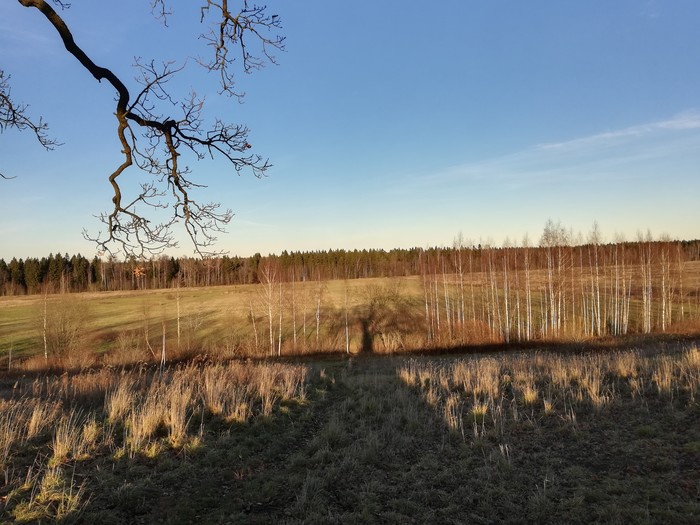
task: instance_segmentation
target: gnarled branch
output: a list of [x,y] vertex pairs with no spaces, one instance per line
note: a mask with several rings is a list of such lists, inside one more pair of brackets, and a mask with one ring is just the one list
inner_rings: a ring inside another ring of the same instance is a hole
[[[259,155],[250,154],[249,131],[246,126],[229,124],[217,119],[208,127],[203,118],[204,99],[193,93],[180,103],[172,99],[166,84],[187,65],[185,61],[180,67],[168,62],[161,65],[137,59],[139,92],[133,99],[123,81],[109,69],[97,65],[75,41],[66,23],[46,0],[18,0],[23,6],[37,8],[57,31],[66,48],[97,81],[106,80],[117,92],[116,112],[117,126],[116,131],[124,157],[122,163],[107,177],[113,189],[112,209],[97,216],[107,229],[101,235],[93,236],[84,231],[85,237],[96,242],[101,251],[111,252],[110,247],[115,245],[127,255],[141,256],[157,253],[176,245],[171,228],[181,222],[199,254],[204,256],[214,254],[209,250],[232,217],[231,210],[221,211],[218,203],[201,204],[191,196],[191,190],[205,185],[193,181],[191,170],[179,160],[185,151],[198,158],[223,156],[232,166],[237,174],[247,170],[257,177],[262,177],[271,164]],[[216,29],[203,38],[213,47],[213,59],[196,61],[206,69],[220,73],[221,93],[239,95],[233,91],[234,81],[232,67],[234,60],[230,52],[232,45],[240,48],[243,72],[262,67],[264,61],[249,51],[248,36],[258,42],[262,56],[274,63],[273,49],[283,50],[283,37],[268,37],[266,33],[281,26],[277,15],[267,16],[265,8],[243,1],[241,10],[236,14],[229,9],[228,0],[207,0],[201,11],[201,22],[214,19]],[[120,181],[121,175],[134,164],[153,179],[141,184],[141,189],[132,200],[125,198]],[[151,0],[151,11],[166,23],[171,13],[165,0]],[[170,217],[152,224],[142,210],[149,209],[171,209]],[[38,125],[23,124],[33,130],[43,145],[53,144],[46,139],[44,123],[40,120]],[[64,8],[68,5],[55,0],[56,4]]]

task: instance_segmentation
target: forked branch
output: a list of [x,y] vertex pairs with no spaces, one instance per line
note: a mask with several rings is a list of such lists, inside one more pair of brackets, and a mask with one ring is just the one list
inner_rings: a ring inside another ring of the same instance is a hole
[[[177,245],[171,228],[181,221],[198,254],[203,256],[215,254],[210,249],[232,217],[231,210],[221,211],[218,203],[200,203],[190,195],[193,189],[204,186],[191,180],[192,171],[179,160],[185,151],[193,154],[195,159],[222,157],[230,163],[236,173],[247,171],[259,178],[271,167],[268,161],[250,152],[247,126],[226,123],[218,119],[207,127],[203,117],[204,100],[193,93],[183,101],[173,101],[166,84],[185,68],[186,62],[179,66],[172,63],[158,64],[137,60],[139,92],[133,99],[125,83],[109,69],[97,65],[75,41],[66,23],[46,0],[17,0],[24,6],[38,9],[57,31],[66,48],[97,81],[106,80],[117,92],[115,115],[117,122],[116,131],[124,158],[108,178],[113,191],[112,209],[98,216],[107,229],[95,237],[84,231],[84,237],[96,242],[101,251],[112,252],[113,246],[127,255],[141,256],[158,253]],[[267,37],[267,32],[280,26],[278,17],[267,15],[264,7],[244,3],[237,15],[229,10],[228,1],[208,1],[201,9],[201,21],[216,19],[216,29],[203,38],[214,48],[211,61],[196,60],[199,64],[220,74],[221,92],[234,95],[231,46],[239,46],[243,72],[262,67],[263,61],[249,51],[248,38],[255,39],[264,59],[275,62],[271,49],[283,49],[283,37]],[[0,84],[0,94],[8,93],[7,102],[1,97],[2,110],[11,126],[32,129],[43,146],[49,148],[57,144],[46,137],[46,123],[22,120],[26,107],[16,107],[9,102],[9,89]],[[134,164],[151,177],[132,198],[126,198],[120,180],[123,173]],[[151,11],[165,22],[170,14],[166,0],[151,0]],[[143,211],[149,209],[166,218],[152,223]],[[63,9],[68,4],[54,0]],[[170,210],[166,215],[156,210]]]

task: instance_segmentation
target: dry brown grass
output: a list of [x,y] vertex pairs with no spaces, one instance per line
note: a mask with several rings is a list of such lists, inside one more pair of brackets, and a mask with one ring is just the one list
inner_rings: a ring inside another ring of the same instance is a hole
[[657,361],[655,368],[652,374],[651,379],[657,388],[659,395],[670,398],[673,398],[673,392],[676,381],[675,380],[677,376],[676,371],[677,368],[676,363],[670,356],[660,356]]
[[463,402],[460,394],[450,393],[444,403],[444,418],[449,430],[454,432],[463,430]]
[[[205,416],[219,418],[228,423],[245,423],[256,417],[270,416],[282,402],[303,402],[306,397],[307,367],[281,364],[231,362],[224,364],[190,363],[161,369],[137,367],[130,370],[106,368],[19,380],[5,398],[0,397],[0,470],[4,475],[2,490],[8,494],[0,511],[9,504],[18,520],[63,519],[79,510],[86,500],[86,484],[69,478],[70,467],[99,455],[112,454],[115,458],[145,456],[153,458],[168,449],[180,450],[200,443],[202,429],[190,423],[195,415],[202,425]],[[32,453],[37,456],[33,464],[22,466],[20,459]]]
[[[700,356],[697,349],[666,348],[603,353],[507,352],[467,355],[328,358],[309,366],[272,362],[214,362],[203,360],[158,368],[141,366],[23,377],[3,382],[0,419],[8,437],[4,463],[5,485],[0,488],[0,521],[116,523],[257,521],[274,522],[486,522],[644,522],[645,502],[648,522],[676,523],[697,510],[695,461],[700,440],[696,427]],[[34,412],[52,420],[27,438]],[[670,397],[656,386],[661,377],[670,377]],[[672,360],[671,373],[665,372],[664,356]]]
[[[58,466],[41,467],[35,472],[30,472],[24,484],[32,489],[28,498],[18,503],[14,509],[14,517],[18,523],[52,521],[57,522],[74,521],[89,500],[86,494],[86,486],[85,482],[78,483],[73,476],[69,478],[65,470]],[[12,500],[12,493],[8,499]]]
[[119,421],[123,421],[126,416],[130,412],[134,402],[133,392],[135,388],[135,385],[131,378],[123,378],[120,382],[106,392],[104,406],[108,419],[113,422]]
[[34,404],[31,415],[27,423],[27,439],[31,439],[42,434],[54,424],[61,410],[62,403],[48,400],[44,402],[39,401]]
[[694,347],[685,352],[684,357],[680,364],[680,380],[682,384],[687,385],[688,391],[691,399],[694,403],[700,383],[700,349]]
[[25,435],[23,420],[25,416],[26,409],[22,404],[10,401],[11,402],[0,402],[0,468],[6,470],[15,443],[22,440]]
[[[505,354],[499,361],[489,357],[469,358],[450,361],[443,365],[412,359],[397,369],[396,374],[404,384],[421,390],[425,402],[442,414],[446,427],[452,432],[473,424],[482,427],[489,418],[493,429],[502,429],[506,416],[516,421],[539,404],[545,415],[555,415],[575,426],[577,412],[588,409],[599,410],[623,396],[638,400],[655,396],[670,401],[680,397],[687,403],[694,403],[700,383],[700,352],[696,346],[680,352],[647,356],[636,350],[606,354],[570,355],[540,353],[530,356]],[[477,437],[483,431],[481,427],[473,432]],[[471,404],[461,401],[472,398]]]
[[69,459],[81,459],[87,451],[88,444],[83,440],[82,430],[83,420],[83,414],[79,411],[71,410],[61,418],[54,433],[51,446],[52,450],[52,456],[49,462],[49,467],[54,467],[63,464]]

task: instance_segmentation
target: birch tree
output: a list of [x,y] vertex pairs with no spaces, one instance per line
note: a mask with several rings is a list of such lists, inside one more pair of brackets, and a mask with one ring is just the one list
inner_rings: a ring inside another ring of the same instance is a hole
[[642,279],[642,317],[643,333],[650,333],[652,329],[652,239],[651,232],[647,230],[646,237],[640,233],[638,235],[638,242],[640,254],[640,271]]
[[278,296],[277,292],[278,282],[278,267],[271,261],[266,259],[260,266],[260,276],[261,280],[260,287],[260,299],[268,321],[268,328],[270,355],[274,355],[275,351],[275,331],[274,327],[275,315],[275,308],[278,304]]
[[526,319],[525,323],[525,335],[528,342],[532,337],[532,325],[533,321],[532,316],[532,297],[531,290],[530,267],[530,256],[529,252],[530,246],[529,238],[526,234],[523,240],[523,259],[525,278],[525,306],[526,310],[525,315]]

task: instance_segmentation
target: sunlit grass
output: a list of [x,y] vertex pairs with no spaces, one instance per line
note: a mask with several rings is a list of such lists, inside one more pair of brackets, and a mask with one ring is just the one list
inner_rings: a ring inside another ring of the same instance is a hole
[[[0,297],[0,369],[12,368],[30,371],[67,366],[78,368],[102,364],[117,366],[160,360],[164,335],[166,360],[188,359],[195,355],[206,355],[224,358],[331,353],[358,353],[369,348],[376,353],[387,353],[513,342],[523,335],[522,312],[516,315],[515,304],[510,305],[508,322],[513,334],[500,333],[491,312],[488,319],[455,319],[455,310],[464,300],[453,275],[446,277],[447,288],[439,291],[445,298],[428,300],[420,276],[316,282],[284,283],[275,293],[281,292],[282,316],[280,329],[279,303],[266,305],[260,284],[122,292],[107,292],[44,296]],[[49,344],[49,359],[44,358],[42,319],[45,305],[49,313],[65,312],[76,314],[81,304],[80,344],[67,355],[55,356]],[[582,312],[570,313],[570,325],[556,337],[547,335],[540,326],[546,301],[541,288],[546,281],[542,270],[532,271],[532,333],[536,341],[579,344],[595,338],[582,332]],[[700,315],[697,302],[685,297],[683,317],[666,329],[671,333],[689,334],[697,331]],[[465,287],[477,286],[477,292],[468,309],[483,317],[489,311],[488,297],[482,293],[488,281],[485,273],[468,276]],[[493,387],[486,369],[481,375],[451,379],[474,382],[470,389],[481,389],[486,396]],[[687,263],[684,284],[689,291],[700,281],[700,262]],[[621,356],[617,368],[621,374],[634,376],[634,357]],[[638,317],[640,298],[631,298],[630,311]],[[630,333],[640,333],[639,319],[630,321]],[[503,304],[499,303],[500,310],[501,317],[506,315]],[[525,306],[520,293],[519,312]],[[498,302],[506,298],[501,291]],[[513,328],[520,319],[520,329]]]
[[452,360],[440,365],[435,362],[412,359],[397,369],[397,376],[407,386],[419,389],[427,405],[441,411],[446,427],[452,431],[463,428],[465,411],[460,400],[471,397],[473,401],[466,412],[473,423],[484,424],[489,411],[494,414],[492,426],[501,428],[506,412],[502,407],[504,402],[511,404],[510,415],[515,423],[522,415],[541,408],[543,414],[555,415],[575,425],[578,411],[591,409],[598,410],[627,396],[637,402],[655,395],[659,399],[672,401],[680,396],[687,405],[694,403],[700,380],[700,353],[696,346],[679,353],[646,356],[638,351],[612,352],[608,354],[566,355],[551,353],[541,353],[531,356],[505,354],[497,360],[485,357]]
[[4,474],[3,490],[8,495],[0,510],[0,516],[5,516],[9,507],[16,520],[64,519],[79,513],[89,498],[88,483],[73,479],[71,472],[82,462],[93,462],[99,457],[156,459],[169,450],[193,454],[201,447],[204,419],[219,418],[228,423],[246,423],[255,418],[271,416],[282,401],[303,403],[307,394],[308,368],[299,365],[230,362],[225,364],[186,364],[162,369],[100,369],[78,374],[51,375],[17,381],[9,399],[0,398],[0,472]]
[[679,517],[697,509],[693,472],[689,468],[700,449],[700,437],[695,427],[700,366],[697,347],[601,353],[509,352],[467,355],[325,358],[321,361],[217,361],[202,359],[164,366],[108,367],[90,370],[18,376],[0,391],[1,521],[133,522],[244,522],[252,520],[268,522],[456,522],[485,521],[540,522],[640,522],[645,507],[653,522],[679,522]]

